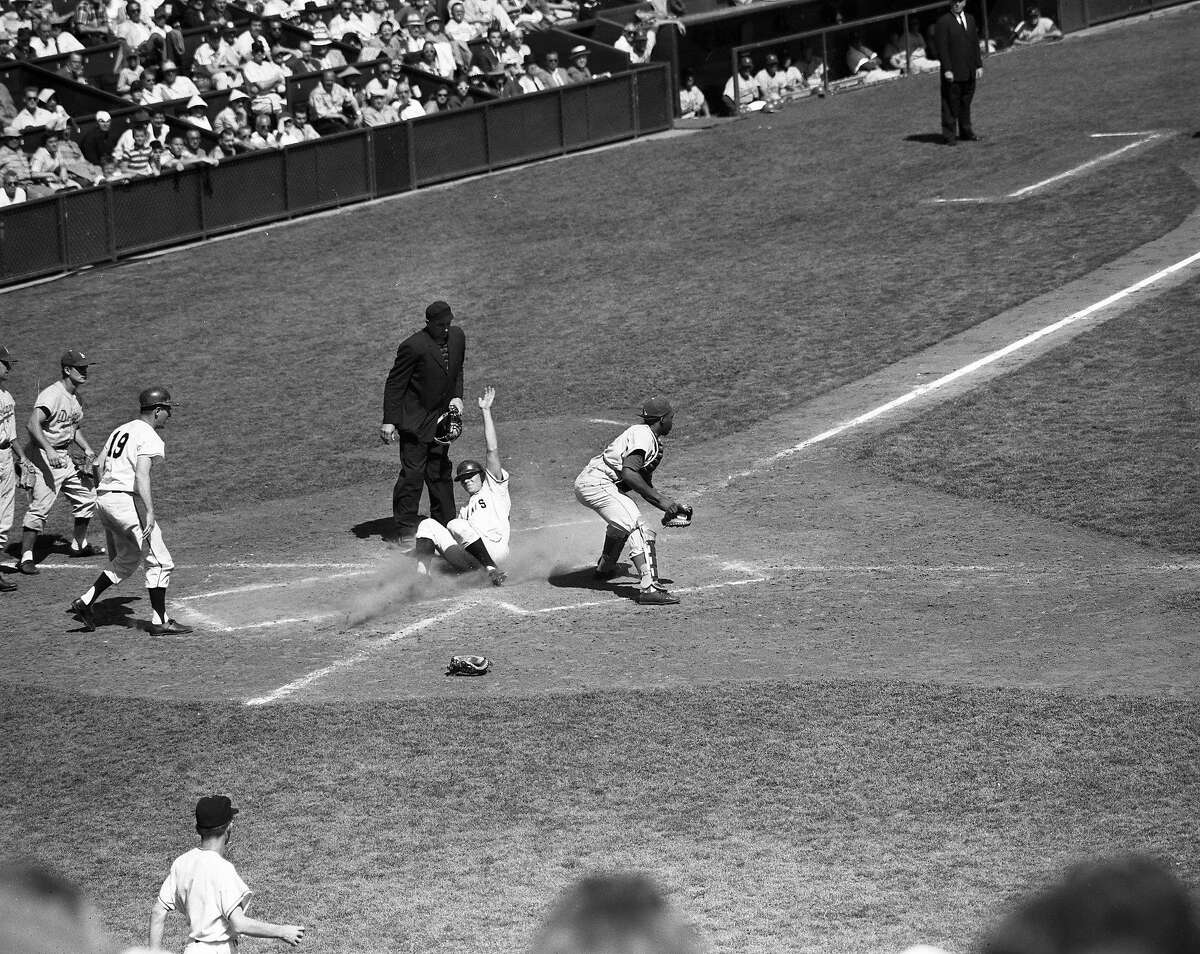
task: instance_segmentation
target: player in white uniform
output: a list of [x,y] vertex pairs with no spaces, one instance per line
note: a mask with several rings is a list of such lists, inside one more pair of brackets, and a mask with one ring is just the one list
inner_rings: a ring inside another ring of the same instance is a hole
[[632,561],[641,578],[637,601],[646,605],[669,605],[680,601],[660,583],[656,547],[656,532],[643,519],[637,505],[628,494],[634,490],[653,506],[669,514],[678,510],[680,504],[653,488],[652,474],[662,461],[663,449],[660,439],[671,432],[675,412],[666,398],[656,397],[644,403],[641,413],[643,423],[629,427],[586,465],[575,481],[575,494],[580,503],[598,513],[607,524],[604,546],[595,571],[597,578],[610,579],[616,572],[617,562],[627,540]]
[[43,529],[50,509],[60,493],[65,494],[72,505],[75,526],[69,556],[82,557],[103,554],[104,550],[87,542],[88,525],[95,508],[95,490],[80,472],[67,451],[73,442],[84,452],[85,466],[90,469],[96,457],[80,428],[84,412],[77,391],[88,379],[89,360],[81,351],[69,350],[60,359],[61,379],[40,392],[26,427],[30,438],[25,454],[32,462],[31,481],[26,481],[31,497],[23,522],[22,547],[20,572],[31,575],[39,573],[33,557],[38,533]]
[[488,386],[477,402],[483,417],[486,448],[486,466],[474,460],[461,460],[456,470],[455,481],[461,482],[469,497],[455,518],[445,526],[430,518],[423,519],[417,528],[415,551],[419,573],[428,574],[430,561],[436,550],[458,571],[484,567],[493,585],[501,586],[508,575],[500,566],[508,557],[510,532],[509,518],[511,507],[509,492],[509,475],[501,466],[497,434],[491,412],[496,390]]
[[175,910],[184,913],[189,923],[188,941],[183,954],[236,954],[239,934],[277,939],[291,946],[298,946],[306,930],[302,925],[279,925],[251,918],[246,913],[252,893],[227,857],[234,817],[238,812],[227,796],[212,795],[201,798],[195,807],[196,829],[202,843],[175,859],[152,905],[149,930],[149,949],[161,951],[167,916]]
[[165,445],[158,432],[164,428],[174,405],[166,388],[152,387],[140,392],[140,417],[114,429],[104,446],[99,467],[98,508],[106,532],[110,556],[110,563],[85,593],[71,603],[68,612],[76,616],[88,632],[95,629],[93,605],[101,593],[134,573],[141,562],[145,563],[146,586],[153,614],[148,630],[154,636],[188,634],[193,630],[167,616],[165,603],[173,562],[156,519],[151,486],[151,471],[154,461],[165,459]]
[[[17,440],[15,410],[15,401],[6,386],[7,379],[16,361],[6,346],[0,346],[0,564],[10,568],[16,567],[6,556],[7,534],[14,520],[16,491],[18,484],[18,473],[31,475],[31,469],[22,452]],[[13,591],[19,587],[0,574],[0,591]]]

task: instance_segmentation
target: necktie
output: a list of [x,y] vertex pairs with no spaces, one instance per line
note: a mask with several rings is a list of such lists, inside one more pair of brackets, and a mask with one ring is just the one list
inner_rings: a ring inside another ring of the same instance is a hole
[[966,28],[965,15],[961,13],[958,18],[960,25],[965,32]]

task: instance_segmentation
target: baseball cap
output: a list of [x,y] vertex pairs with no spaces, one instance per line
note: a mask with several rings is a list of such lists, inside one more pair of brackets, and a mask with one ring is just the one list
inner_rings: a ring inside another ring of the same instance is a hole
[[779,60],[776,54],[773,53],[766,55],[765,62],[769,64],[778,64]]
[[669,401],[665,398],[660,396],[656,396],[644,402],[642,407],[641,414],[642,418],[661,418],[672,412],[672,407]]
[[60,360],[60,365],[71,367],[87,367],[94,362],[90,359],[82,352],[78,350],[68,350],[62,356]]
[[445,317],[449,317],[453,321],[453,314],[450,305],[442,300],[436,300],[429,305],[426,310],[426,321],[429,322]]
[[196,806],[195,813],[197,826],[201,828],[215,828],[227,824],[240,810],[233,806],[229,797],[222,795],[212,795],[200,798]]
[[111,121],[111,115],[109,112],[102,110],[98,110],[95,115],[96,122]]
[[176,63],[168,60],[163,62],[161,66],[162,72],[173,71],[178,71],[178,67]]
[[0,360],[8,364],[12,364],[16,363],[16,360],[6,346],[0,346]]

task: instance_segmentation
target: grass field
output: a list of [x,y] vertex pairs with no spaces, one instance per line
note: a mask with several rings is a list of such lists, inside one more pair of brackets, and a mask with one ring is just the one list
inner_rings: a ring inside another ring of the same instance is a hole
[[[556,892],[586,871],[633,867],[653,872],[714,951],[894,951],[921,940],[962,952],[1003,900],[1079,857],[1136,849],[1159,855],[1199,888],[1200,714],[1194,564],[1179,556],[1196,553],[1194,277],[980,388],[722,487],[717,479],[833,423],[811,411],[856,384],[1185,226],[1200,197],[1192,105],[1176,92],[1200,84],[1193,9],[989,61],[977,104],[982,145],[948,150],[909,138],[936,131],[936,80],[915,79],[743,121],[522,169],[1,295],[2,339],[24,359],[11,385],[23,408],[68,345],[96,354],[85,429],[98,444],[145,382],[163,381],[186,406],[173,418],[156,504],[181,564],[171,591],[181,606],[234,618],[206,594],[256,585],[235,606],[313,619],[156,642],[129,624],[64,633],[62,607],[91,574],[55,557],[0,605],[10,642],[0,699],[0,852],[31,854],[71,874],[101,903],[106,927],[121,944],[144,942],[146,910],[170,859],[193,841],[187,815],[199,794],[226,790],[242,808],[233,859],[258,896],[252,914],[311,925],[304,950],[345,954],[394,949],[442,954],[521,950]],[[422,608],[401,594],[380,541],[353,537],[350,525],[381,516],[395,468],[375,442],[381,388],[394,348],[435,296],[451,300],[469,336],[468,393],[494,382],[521,527],[578,517],[568,481],[591,454],[648,391],[669,392],[682,410],[661,480],[705,488],[698,525],[665,548],[688,593],[681,608],[657,614],[569,581],[596,543],[596,527],[520,538],[532,552],[497,606],[472,590],[444,592],[471,605],[444,625],[398,639]],[[1156,142],[1021,201],[945,206],[932,198],[996,194],[1055,174],[1115,147],[1091,133],[1161,130]],[[497,661],[483,680],[443,680],[444,656],[471,641]],[[245,699],[345,659],[361,661],[276,704],[249,708]],[[324,609],[375,600],[370,617],[319,622]],[[126,616],[146,615],[133,580],[116,591]]]

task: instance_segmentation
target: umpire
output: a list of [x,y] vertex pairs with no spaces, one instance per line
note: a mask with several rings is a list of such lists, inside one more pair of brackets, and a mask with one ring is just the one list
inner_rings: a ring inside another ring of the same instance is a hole
[[447,302],[438,300],[426,307],[426,326],[400,343],[385,386],[380,439],[385,443],[399,443],[401,469],[393,491],[393,511],[402,547],[410,547],[414,541],[423,482],[429,488],[430,516],[444,525],[455,516],[452,469],[447,446],[434,440],[439,417],[452,406],[463,412],[463,368],[467,340],[461,328],[453,327],[453,314]]

